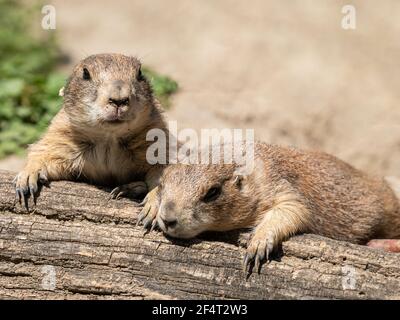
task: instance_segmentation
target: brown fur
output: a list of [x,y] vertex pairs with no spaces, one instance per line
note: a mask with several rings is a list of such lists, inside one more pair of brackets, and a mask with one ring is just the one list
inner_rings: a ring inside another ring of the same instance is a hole
[[[152,192],[147,210],[151,207],[147,218],[156,219],[163,231],[172,236],[183,238],[193,237],[204,231],[223,231],[242,228],[254,228],[254,235],[248,246],[248,258],[263,259],[278,244],[284,239],[299,232],[308,232],[364,245],[371,238],[400,238],[400,213],[399,200],[384,179],[369,176],[335,157],[322,152],[306,151],[260,143],[255,143],[255,170],[249,176],[238,176],[238,166],[230,164],[200,165],[171,165],[164,171],[159,189]],[[218,198],[210,202],[201,201],[205,194],[214,185],[222,186],[222,192]],[[176,221],[175,225],[169,229],[163,221]]]
[[[24,195],[37,192],[37,183],[39,179],[58,180],[62,179],[87,181],[91,183],[112,186],[146,180],[150,189],[156,185],[157,175],[153,171],[159,171],[160,167],[150,165],[146,160],[146,151],[151,142],[146,140],[146,133],[153,128],[166,129],[160,106],[153,96],[150,84],[140,73],[141,63],[135,58],[117,54],[100,54],[87,57],[75,67],[65,87],[63,106],[53,120],[44,136],[36,143],[30,146],[27,165],[16,179],[17,192],[22,192]],[[128,97],[128,102],[118,108],[111,103],[109,99],[119,100]],[[90,79],[84,79],[84,67],[90,74]]]

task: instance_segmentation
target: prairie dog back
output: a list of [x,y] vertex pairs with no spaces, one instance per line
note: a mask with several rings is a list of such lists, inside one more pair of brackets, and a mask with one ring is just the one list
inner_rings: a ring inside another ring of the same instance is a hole
[[309,232],[337,239],[363,244],[373,238],[400,238],[400,214],[399,201],[394,192],[384,179],[370,176],[333,156],[322,152],[301,150],[294,148],[281,147],[258,142],[255,146],[255,167],[250,175],[241,175],[236,164],[186,165],[182,164],[172,165],[164,170],[159,188],[150,195],[143,211],[149,214],[140,216],[147,226],[155,223],[169,236],[180,238],[191,238],[205,231],[224,231],[242,228],[249,228],[253,230],[253,236],[249,243],[245,260],[245,265],[254,260],[259,264],[283,240],[296,233]]

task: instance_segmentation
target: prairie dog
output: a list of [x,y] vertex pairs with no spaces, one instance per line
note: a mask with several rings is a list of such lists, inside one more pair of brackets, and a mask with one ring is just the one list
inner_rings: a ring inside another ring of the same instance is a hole
[[60,92],[65,98],[61,109],[52,121],[47,131],[39,141],[30,146],[26,166],[15,178],[17,196],[25,200],[26,207],[30,196],[35,200],[40,190],[40,186],[54,180],[77,180],[102,185],[118,187],[111,192],[114,197],[129,194],[133,196],[144,193],[156,185],[162,166],[151,166],[146,159],[146,151],[151,142],[146,141],[146,134],[152,127],[167,131],[160,106],[154,97],[149,82],[142,74],[140,61],[136,58],[119,54],[97,54],[88,57],[76,65],[64,88]]
[[137,219],[147,227],[159,226],[166,235],[179,238],[191,238],[205,231],[226,231],[236,229],[251,228],[253,232],[244,261],[245,269],[253,262],[258,270],[261,261],[266,260],[273,249],[290,236],[299,233],[312,233],[340,240],[363,244],[374,238],[400,238],[400,208],[399,201],[392,189],[384,179],[370,176],[356,169],[335,157],[325,153],[278,146],[257,142],[254,149],[255,167],[251,174],[245,176],[240,174],[240,167],[235,164],[208,164],[190,165],[180,164],[168,166],[163,173],[158,187],[147,195],[145,207]]

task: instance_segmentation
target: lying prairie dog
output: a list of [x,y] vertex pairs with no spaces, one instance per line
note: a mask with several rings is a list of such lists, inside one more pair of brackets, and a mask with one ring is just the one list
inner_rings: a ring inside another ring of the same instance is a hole
[[254,146],[255,165],[253,171],[248,175],[241,175],[239,164],[202,164],[194,165],[178,164],[168,166],[163,173],[158,187],[148,194],[145,200],[145,206],[138,218],[138,223],[142,222],[146,228],[159,226],[164,233],[172,237],[181,238],[192,238],[205,231],[226,231],[235,229],[250,228],[253,232],[244,261],[246,269],[253,260],[257,270],[261,261],[265,260],[274,248],[290,236],[299,233],[311,233],[359,244],[365,244],[372,238],[400,238],[400,210],[399,201],[391,187],[384,179],[370,176],[331,155],[316,151],[307,151],[257,142]]

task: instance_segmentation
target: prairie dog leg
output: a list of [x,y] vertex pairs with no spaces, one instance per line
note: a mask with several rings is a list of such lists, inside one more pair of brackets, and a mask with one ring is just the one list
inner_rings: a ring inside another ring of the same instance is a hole
[[137,225],[142,223],[145,230],[150,228],[150,232],[154,230],[157,225],[157,217],[159,209],[159,188],[155,187],[149,192],[141,204],[144,205],[143,208],[139,214],[137,220]]
[[284,201],[278,203],[272,208],[266,212],[262,220],[254,231],[253,237],[250,239],[244,259],[244,271],[247,273],[251,263],[254,261],[254,266],[258,273],[260,270],[260,263],[269,258],[269,254],[284,240],[298,232],[304,231],[306,230],[307,220],[310,214],[307,208],[299,201],[289,195],[286,195]]
[[49,182],[62,179],[66,179],[72,175],[73,171],[67,160],[46,155],[45,157],[36,156],[34,157],[28,157],[28,161],[23,170],[18,173],[14,180],[16,195],[20,203],[22,198],[26,208],[29,212],[28,200],[31,196],[33,199],[34,205],[36,205],[36,200],[40,193],[42,186],[49,186]]
[[164,166],[160,165],[161,166],[155,166],[150,170],[146,176],[146,181],[149,191],[147,195],[141,204],[143,208],[139,214],[137,221],[138,226],[141,222],[144,228],[150,230],[149,232],[153,231],[157,225],[157,218],[160,204],[159,187],[158,188],[160,178],[163,172]]
[[21,205],[21,199],[23,199],[26,209],[29,210],[28,203],[28,199],[32,196],[35,205],[36,204],[36,200],[39,194],[42,185],[48,185],[48,173],[45,167],[39,162],[31,162],[20,172],[17,175],[14,180],[15,186],[16,194]]

